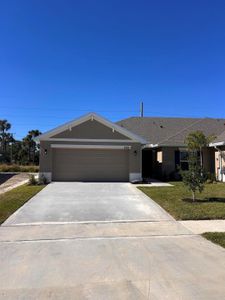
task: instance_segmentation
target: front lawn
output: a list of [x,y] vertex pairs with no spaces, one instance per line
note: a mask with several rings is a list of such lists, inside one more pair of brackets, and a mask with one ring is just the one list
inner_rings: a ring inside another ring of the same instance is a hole
[[0,195],[0,224],[4,222],[7,218],[19,208],[32,197],[40,191],[46,186],[44,185],[37,185],[31,186],[27,185],[23,185]]
[[225,219],[225,183],[206,184],[205,190],[200,194],[196,195],[198,199],[195,203],[191,202],[189,198],[191,198],[191,192],[187,190],[184,186],[182,182],[171,182],[175,186],[167,187],[138,187],[142,191],[156,202],[168,212],[177,220],[188,220],[221,219]]
[[217,244],[225,248],[225,232],[205,232],[207,233],[203,233],[202,236],[216,244]]

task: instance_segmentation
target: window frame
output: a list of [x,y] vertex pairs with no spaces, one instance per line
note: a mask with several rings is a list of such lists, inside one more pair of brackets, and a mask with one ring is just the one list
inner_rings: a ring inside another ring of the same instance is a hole
[[[188,170],[189,166],[189,157],[188,150],[182,150],[184,149],[180,150],[179,151],[179,156],[180,160],[179,163],[181,170],[185,171]],[[185,153],[186,158],[185,159],[182,157],[182,153]],[[182,167],[183,164],[183,166],[186,165],[186,167]]]

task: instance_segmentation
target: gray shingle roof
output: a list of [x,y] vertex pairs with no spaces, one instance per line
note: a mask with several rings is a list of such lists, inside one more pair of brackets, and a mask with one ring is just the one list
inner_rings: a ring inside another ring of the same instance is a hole
[[219,135],[218,136],[213,142],[216,143],[225,142],[225,131],[223,132]]
[[144,138],[151,144],[163,145],[168,146],[180,146],[184,145],[184,141],[186,136],[191,132],[199,130],[204,132],[203,133],[207,136],[211,135],[218,136],[225,131],[225,119],[199,118],[174,118],[152,117],[131,117],[117,122],[117,124]]

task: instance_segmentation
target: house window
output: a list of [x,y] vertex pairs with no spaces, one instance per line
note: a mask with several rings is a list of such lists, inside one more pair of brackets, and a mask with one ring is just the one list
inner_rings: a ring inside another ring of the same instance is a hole
[[158,151],[157,154],[157,161],[158,163],[162,163],[163,157],[162,151]]
[[188,170],[188,151],[180,151],[180,166],[181,170]]

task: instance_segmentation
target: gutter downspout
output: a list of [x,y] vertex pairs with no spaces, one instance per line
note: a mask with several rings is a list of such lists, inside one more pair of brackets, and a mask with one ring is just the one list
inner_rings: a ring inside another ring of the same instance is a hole
[[223,182],[222,166],[222,153],[221,149],[220,149],[216,146],[213,147],[219,152],[219,162],[220,176],[221,176],[220,181]]

